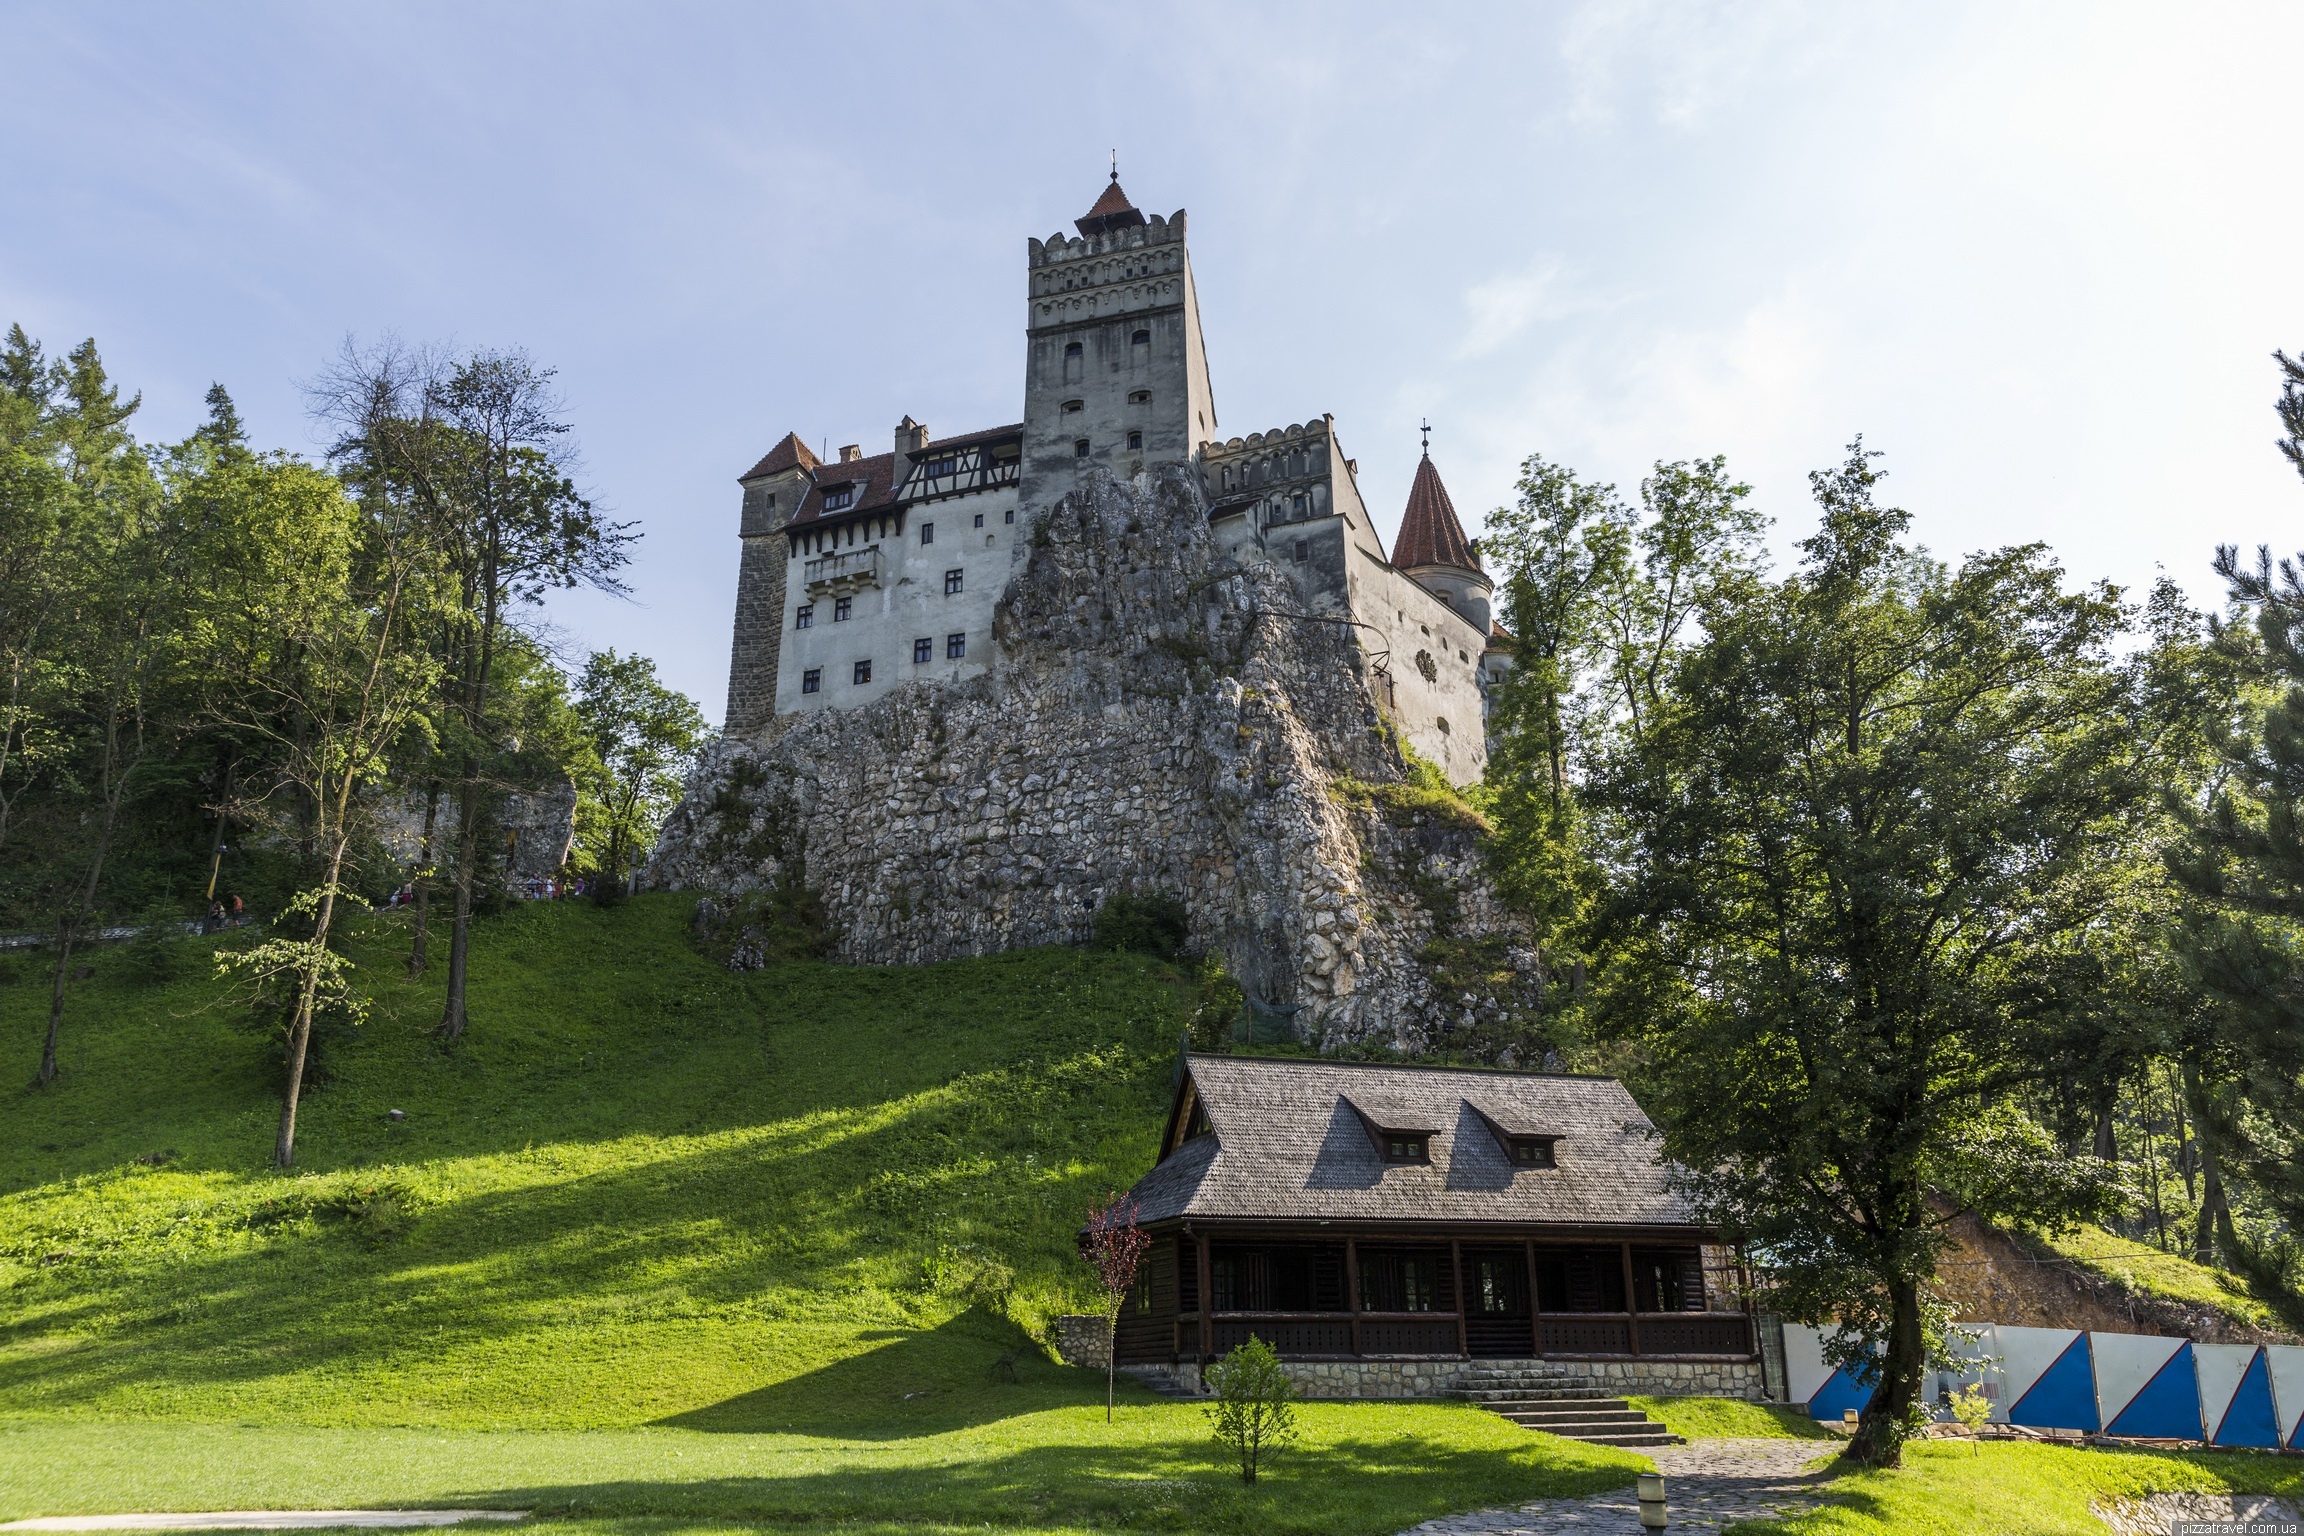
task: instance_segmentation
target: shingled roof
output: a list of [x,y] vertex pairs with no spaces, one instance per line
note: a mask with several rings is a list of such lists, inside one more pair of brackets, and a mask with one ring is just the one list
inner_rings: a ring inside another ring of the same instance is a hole
[[1401,528],[1392,552],[1392,565],[1404,570],[1427,566],[1446,566],[1476,571],[1481,569],[1459,522],[1444,484],[1427,453],[1421,460],[1413,482]]
[[820,462],[815,454],[807,449],[796,433],[788,433],[769,452],[739,479],[740,483],[798,468],[808,471],[816,468]]
[[[1290,1221],[1438,1222],[1689,1228],[1695,1219],[1685,1200],[1669,1187],[1648,1120],[1617,1079],[1251,1057],[1189,1055],[1178,1091],[1178,1111],[1194,1098],[1212,1131],[1181,1141],[1133,1190],[1144,1223],[1190,1218]],[[1428,1164],[1386,1165],[1363,1118],[1403,1122],[1387,1128],[1430,1131]],[[1513,1167],[1490,1124],[1512,1133],[1557,1137],[1554,1168]]]

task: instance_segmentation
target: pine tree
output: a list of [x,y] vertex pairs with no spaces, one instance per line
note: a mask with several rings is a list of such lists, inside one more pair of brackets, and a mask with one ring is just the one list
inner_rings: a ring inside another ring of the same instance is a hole
[[[2233,546],[2222,546],[2215,564],[2237,601],[2252,610],[2253,628],[2227,632],[2233,650],[2253,661],[2265,700],[2253,719],[2224,737],[2225,781],[2206,805],[2185,814],[2189,838],[2169,855],[2171,870],[2198,902],[2179,939],[2180,952],[2217,1006],[2190,1073],[2191,1105],[2210,1155],[2211,1207],[2202,1209],[2203,1240],[2214,1218],[2216,1244],[2297,1327],[2304,1322],[2304,1165],[2304,961],[2297,949],[2304,932],[2304,570],[2261,549],[2251,567]],[[2280,451],[2304,477],[2304,362],[2274,353],[2282,375]],[[2238,1176],[2285,1227],[2287,1236],[2250,1242],[2232,1224],[2220,1185]]]

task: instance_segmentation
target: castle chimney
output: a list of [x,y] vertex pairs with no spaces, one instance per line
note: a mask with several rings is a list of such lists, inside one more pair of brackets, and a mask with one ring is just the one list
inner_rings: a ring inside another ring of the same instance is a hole
[[849,444],[842,447],[840,451],[840,462],[849,463],[857,461],[863,457],[860,444]]
[[910,458],[923,450],[929,438],[928,428],[906,415],[894,430],[894,455],[892,483],[901,486],[908,471]]

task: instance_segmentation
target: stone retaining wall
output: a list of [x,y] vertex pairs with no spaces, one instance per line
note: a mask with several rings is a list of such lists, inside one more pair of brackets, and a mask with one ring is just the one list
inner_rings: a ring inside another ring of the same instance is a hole
[[[1724,1397],[1752,1401],[1766,1400],[1758,1362],[1637,1360],[1605,1361],[1551,1360],[1447,1360],[1283,1361],[1283,1366],[1301,1396],[1313,1399],[1406,1399],[1446,1397],[1468,1371],[1515,1370],[1539,1372],[1576,1385],[1588,1380],[1617,1395]],[[1195,1395],[1204,1391],[1198,1365],[1186,1364],[1122,1366],[1122,1370],[1148,1380],[1159,1378]]]
[[1109,1341],[1108,1320],[1102,1315],[1062,1315],[1054,1320],[1054,1345],[1059,1359],[1068,1365],[1104,1370],[1109,1360]]

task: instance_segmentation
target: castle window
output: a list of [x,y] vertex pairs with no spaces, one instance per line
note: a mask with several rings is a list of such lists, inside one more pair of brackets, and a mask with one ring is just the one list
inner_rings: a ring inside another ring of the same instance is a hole
[[1066,345],[1065,354],[1066,359],[1076,359],[1083,356],[1083,347],[1082,343],[1075,341]]
[[954,633],[947,636],[946,643],[946,659],[964,659],[966,651],[966,637],[964,633]]
[[1011,508],[1005,511],[1004,518],[1004,522],[1008,524],[1013,524],[1015,520],[1015,509]]
[[1131,391],[1128,397],[1128,403],[1134,405],[1148,404],[1151,398],[1150,392],[1145,390]]
[[944,580],[944,590],[946,595],[955,595],[962,592],[964,571],[960,567],[946,570]]
[[835,599],[833,617],[835,622],[847,621],[851,616],[853,599],[847,596],[840,596]]
[[1074,455],[1076,459],[1087,459],[1090,455],[1090,440],[1083,438],[1074,440]]
[[1151,338],[1150,331],[1146,329],[1137,329],[1132,333],[1131,340],[1132,345],[1148,346]]
[[929,662],[932,658],[933,644],[931,639],[924,637],[915,639],[913,647],[913,662],[917,664]]
[[804,671],[802,679],[801,690],[802,694],[814,694],[820,692],[822,675],[821,668],[812,668]]
[[1061,412],[1068,414],[1081,412],[1084,408],[1084,401],[1077,399],[1063,401],[1060,407]]
[[934,526],[933,521],[923,521],[920,525],[920,543],[924,545],[933,544]]
[[1449,735],[1451,731],[1450,725],[1445,717],[1436,717],[1437,726],[1442,735]]
[[853,486],[844,486],[837,489],[825,491],[821,509],[828,513],[846,509],[853,503],[855,495]]
[[1307,496],[1299,491],[1291,497],[1291,521],[1305,520],[1309,515],[1309,504]]
[[945,455],[929,461],[926,468],[927,475],[932,478],[950,477],[958,472],[959,462],[957,455]]
[[1296,563],[1304,563],[1308,561],[1309,555],[1309,541],[1300,539],[1293,542],[1293,558]]
[[854,663],[853,674],[853,683],[858,685],[869,684],[872,680],[872,664],[870,660],[860,660]]
[[795,629],[806,629],[812,627],[814,612],[814,604],[802,604],[795,609]]
[[984,526],[984,514],[978,513],[974,515],[973,526],[979,529]]
[[1143,435],[1141,431],[1130,431],[1127,435],[1127,448],[1131,451],[1141,451],[1143,447]]

